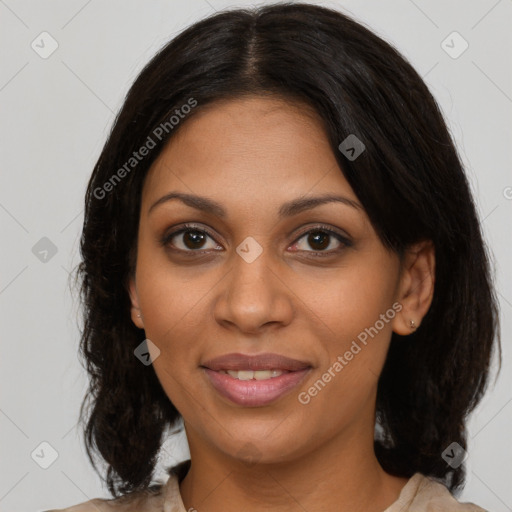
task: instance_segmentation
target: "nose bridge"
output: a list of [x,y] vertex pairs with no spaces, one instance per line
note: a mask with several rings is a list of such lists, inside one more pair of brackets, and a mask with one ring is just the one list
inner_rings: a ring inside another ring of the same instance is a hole
[[247,237],[236,249],[236,254],[233,259],[233,268],[230,282],[229,291],[230,295],[237,298],[240,304],[250,304],[251,300],[262,302],[264,300],[268,302],[271,298],[273,284],[270,278],[269,262],[270,250],[262,246],[251,237]]
[[221,296],[217,302],[215,314],[218,322],[227,322],[237,325],[239,329],[253,332],[263,325],[272,322],[289,323],[293,309],[285,288],[276,277],[276,270],[272,271],[272,264],[273,260],[271,250],[262,246],[254,238],[248,237],[236,247],[236,254],[233,254],[233,265],[225,281]]

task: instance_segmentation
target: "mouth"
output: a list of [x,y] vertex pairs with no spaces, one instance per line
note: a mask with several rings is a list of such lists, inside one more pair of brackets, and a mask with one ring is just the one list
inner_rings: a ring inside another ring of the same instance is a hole
[[201,366],[213,388],[222,396],[231,402],[241,406],[250,407],[259,407],[267,405],[277,400],[299,385],[312,368],[309,363],[279,355],[269,353],[253,356],[238,354],[228,354],[205,362]]
[[271,369],[273,370],[219,370],[219,373],[229,375],[236,379],[245,381],[254,379],[255,380],[265,380],[278,377],[286,373],[291,373],[286,370]]

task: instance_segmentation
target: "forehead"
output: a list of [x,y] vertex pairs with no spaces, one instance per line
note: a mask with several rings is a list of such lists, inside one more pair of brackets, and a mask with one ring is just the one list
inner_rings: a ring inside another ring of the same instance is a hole
[[148,173],[144,184],[143,203],[151,201],[172,189],[202,195],[214,195],[224,202],[239,202],[256,205],[282,194],[282,199],[318,192],[342,192],[353,199],[357,199],[344,177],[331,147],[321,118],[307,104],[274,98],[246,97],[232,100],[224,100],[208,105],[190,118],[182,121],[182,126],[166,145]]

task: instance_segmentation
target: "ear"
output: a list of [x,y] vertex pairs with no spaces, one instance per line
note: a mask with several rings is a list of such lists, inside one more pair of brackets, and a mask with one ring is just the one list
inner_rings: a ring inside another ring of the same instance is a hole
[[409,335],[419,327],[423,318],[427,313],[433,299],[435,278],[435,249],[432,240],[425,240],[411,246],[406,252],[403,258],[397,300],[402,305],[402,309],[394,318],[392,324],[393,331],[400,335]]
[[135,276],[131,275],[128,282],[128,290],[131,302],[131,318],[134,324],[140,329],[144,329],[144,325],[140,308],[138,294],[136,288],[135,280]]

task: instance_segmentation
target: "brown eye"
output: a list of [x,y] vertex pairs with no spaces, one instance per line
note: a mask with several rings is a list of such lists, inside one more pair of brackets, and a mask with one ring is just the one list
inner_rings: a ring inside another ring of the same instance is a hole
[[[207,251],[213,249],[217,249],[220,247],[206,230],[200,229],[193,226],[184,226],[182,228],[165,235],[161,241],[162,246],[168,247],[173,250],[184,252],[192,252]],[[208,246],[208,239],[212,240],[213,243]]]
[[320,250],[321,251],[328,247],[331,235],[320,231],[318,232],[313,232],[309,233],[308,238],[308,242],[311,247],[316,250]]
[[315,256],[315,254],[322,255],[330,255],[340,252],[347,247],[352,246],[352,242],[347,238],[341,234],[329,229],[318,226],[314,229],[309,230],[301,235],[294,244],[293,247],[296,251],[308,252]]
[[183,236],[182,241],[185,246],[190,249],[200,249],[204,243],[207,236],[204,232],[188,230],[183,232]]

